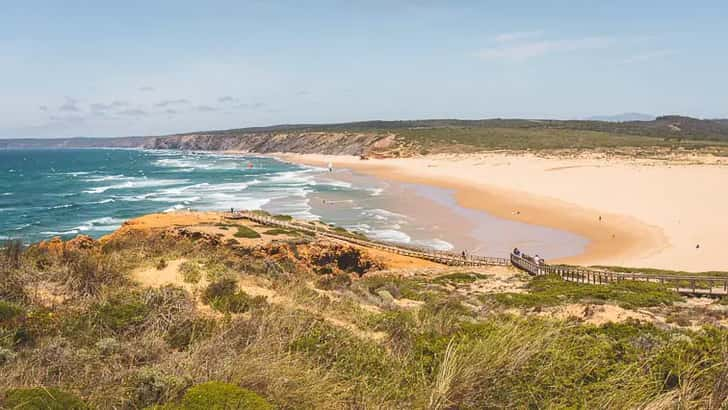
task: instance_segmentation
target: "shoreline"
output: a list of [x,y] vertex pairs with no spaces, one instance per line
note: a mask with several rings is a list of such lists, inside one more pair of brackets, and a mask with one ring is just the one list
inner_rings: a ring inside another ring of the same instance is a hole
[[[721,266],[719,252],[712,252],[707,256],[689,242],[692,235],[675,231],[675,226],[665,226],[640,218],[643,208],[636,212],[625,212],[605,202],[603,206],[588,206],[570,201],[575,198],[587,203],[599,202],[597,198],[589,198],[620,188],[620,183],[600,186],[605,180],[605,170],[612,166],[619,172],[612,179],[629,178],[642,167],[651,171],[683,167],[675,164],[627,163],[613,163],[603,159],[547,159],[526,155],[502,154],[458,154],[399,159],[372,159],[364,161],[352,156],[278,153],[271,155],[287,162],[324,167],[330,161],[338,168],[346,168],[385,180],[420,184],[453,190],[458,204],[466,208],[484,211],[498,218],[561,230],[586,238],[588,243],[583,253],[570,257],[548,260],[553,263],[566,263],[588,265],[611,265],[635,267],[650,267],[691,271],[725,270],[727,266]],[[561,190],[571,194],[562,198],[558,195],[544,195],[549,187],[540,185],[543,171],[571,172],[562,185],[586,184],[573,175],[582,171],[593,167],[599,171],[595,189],[586,189],[582,199],[572,192],[579,187]],[[698,240],[714,245],[720,245],[719,226]],[[542,166],[548,162],[547,169],[519,171],[518,167],[530,161]],[[507,188],[509,173],[503,170],[513,171],[516,188]],[[642,181],[635,178],[637,187],[624,190],[639,195]],[[656,200],[658,205],[673,198],[654,198],[651,190],[648,203]],[[728,167],[717,167],[717,178],[728,174]],[[690,214],[697,222],[706,223],[698,211]],[[692,198],[691,207],[701,208]],[[635,197],[630,204],[639,204],[640,200]],[[532,176],[535,185],[527,184]],[[615,197],[620,197],[620,192],[613,192]],[[656,188],[653,183],[647,188]],[[692,226],[689,222],[682,227]]]
[[[315,166],[324,166],[330,161],[341,166],[381,179],[432,186],[452,190],[457,203],[465,208],[484,211],[498,218],[569,232],[585,238],[588,242],[583,252],[574,256],[549,260],[554,263],[588,264],[592,261],[610,257],[630,256],[637,249],[662,245],[660,234],[647,227],[641,227],[637,221],[630,221],[622,216],[612,215],[609,219],[618,221],[612,234],[600,232],[602,226],[597,222],[599,212],[580,209],[574,206],[547,198],[536,198],[522,192],[508,191],[491,186],[471,185],[445,177],[426,177],[409,171],[405,168],[372,160],[362,161],[354,157],[334,156],[322,156],[307,154],[275,154],[276,158],[289,162]],[[624,224],[639,226],[640,232],[636,236],[632,230],[621,229]],[[650,243],[640,239],[644,234],[648,235]],[[620,241],[615,240],[618,235]]]

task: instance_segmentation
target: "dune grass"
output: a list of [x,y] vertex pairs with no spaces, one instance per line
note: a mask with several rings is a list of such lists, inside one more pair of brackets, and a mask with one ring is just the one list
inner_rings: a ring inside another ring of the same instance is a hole
[[551,306],[559,304],[586,301],[595,302],[612,302],[624,307],[644,307],[671,304],[682,299],[678,294],[656,283],[628,281],[622,281],[601,285],[584,284],[566,281],[555,275],[535,277],[529,284],[527,293],[502,293],[489,296],[499,303],[507,306],[522,307]]
[[259,233],[253,229],[246,226],[237,226],[237,230],[233,235],[234,237],[239,238],[243,238],[254,239],[259,238],[261,237]]
[[[0,348],[12,352],[0,366],[0,400],[18,388],[57,389],[72,393],[93,408],[191,408],[185,404],[210,407],[242,398],[277,408],[433,408],[720,408],[728,403],[727,329],[709,326],[687,331],[633,322],[599,326],[493,313],[486,304],[476,306],[427,278],[404,278],[396,275],[364,277],[359,280],[338,280],[326,293],[310,287],[319,277],[301,264],[257,257],[252,253],[183,240],[169,242],[163,237],[138,237],[109,242],[99,256],[66,255],[32,250],[24,252],[16,269],[0,262],[0,294],[20,310],[23,319],[0,322]],[[200,296],[217,311],[199,307],[193,294],[173,286],[147,290],[125,279],[132,269],[162,258],[173,260],[182,257],[199,262],[201,269],[219,272]],[[661,289],[592,287],[542,278],[529,289],[535,296],[527,304],[541,306],[560,301],[559,293],[578,301],[586,298],[623,301],[633,306],[674,301],[674,295]],[[254,276],[286,302],[245,305],[252,297],[239,291],[234,279],[238,275]],[[65,302],[46,306],[30,296],[37,285],[49,283],[64,291]],[[394,297],[421,300],[417,308],[405,309],[384,300],[382,289]],[[106,274],[106,262],[77,268],[78,260],[116,261],[118,269]],[[467,272],[444,276],[446,283],[467,283],[475,277]]]

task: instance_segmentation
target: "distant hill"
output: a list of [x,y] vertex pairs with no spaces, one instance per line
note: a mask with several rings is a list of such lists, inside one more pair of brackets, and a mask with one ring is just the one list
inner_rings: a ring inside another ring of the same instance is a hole
[[630,121],[652,121],[656,119],[656,116],[648,114],[638,113],[621,113],[623,114],[609,115],[595,116],[589,117],[585,120],[592,121],[621,122]]
[[141,147],[150,139],[147,137],[121,137],[105,138],[83,137],[73,137],[75,138],[39,139],[28,138],[22,139],[0,139],[0,149],[46,148],[106,148],[110,147],[117,148],[136,148]]
[[633,120],[615,121],[644,115],[635,113],[609,117],[613,120],[486,119],[475,120],[440,119],[388,121],[378,120],[328,124],[293,124],[193,132],[162,136],[103,138],[29,139],[0,140],[0,148],[82,148],[105,147],[199,150],[234,150],[265,153],[274,152],[289,152],[335,154],[355,154],[377,152],[386,152],[393,155],[408,155],[427,152],[455,152],[500,149],[550,149],[673,145],[677,142],[689,142],[692,146],[728,143],[728,119],[709,120],[676,115],[659,116],[651,120]]

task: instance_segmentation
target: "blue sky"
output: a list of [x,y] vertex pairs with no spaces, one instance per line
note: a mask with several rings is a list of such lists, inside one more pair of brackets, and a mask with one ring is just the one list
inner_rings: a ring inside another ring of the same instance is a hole
[[149,135],[187,131],[302,122],[313,123],[381,119],[524,117],[533,118],[584,118],[592,115],[637,112],[656,114],[677,113],[703,117],[728,117],[728,4],[720,1],[531,1],[227,1],[26,1],[3,1],[0,17],[0,137],[39,137]]

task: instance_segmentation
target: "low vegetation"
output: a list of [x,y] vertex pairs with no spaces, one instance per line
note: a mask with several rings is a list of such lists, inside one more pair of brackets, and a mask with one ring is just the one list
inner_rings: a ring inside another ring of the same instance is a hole
[[288,229],[278,228],[275,228],[264,231],[263,233],[267,235],[275,236],[280,235],[299,236],[300,235],[298,231]]
[[261,237],[259,233],[253,229],[246,226],[237,226],[237,230],[233,235],[234,237],[239,238],[245,238],[254,239],[259,238]]
[[[79,249],[33,246],[20,252],[13,263],[0,252],[0,407],[17,408],[22,403],[38,403],[36,408],[154,408],[158,409],[247,408],[263,409],[418,408],[650,408],[721,409],[728,405],[728,329],[709,325],[689,329],[632,321],[595,326],[578,321],[504,313],[514,306],[538,307],[583,300],[617,303],[626,307],[670,305],[681,298],[660,287],[642,283],[602,286],[575,284],[548,277],[532,280],[523,293],[476,296],[460,290],[492,280],[491,276],[473,271],[408,277],[342,270],[328,252],[318,251],[323,265],[301,263],[294,251],[272,246],[265,255],[260,249],[234,248],[160,235],[128,235],[97,246]],[[168,261],[186,260],[179,266],[187,282],[205,283],[192,293],[180,287],[143,288],[129,278],[138,267],[149,268],[162,258]],[[250,282],[279,296],[266,299],[247,291]],[[319,271],[329,265],[330,274]]]
[[265,410],[274,408],[268,402],[257,394],[249,390],[231,384],[218,382],[207,382],[191,387],[187,391],[178,404],[174,403],[156,407],[156,409],[163,410],[222,410],[229,409],[252,410]]
[[649,268],[638,268],[615,266],[605,266],[601,265],[593,267],[609,270],[613,272],[626,273],[639,273],[663,276],[701,276],[724,277],[728,277],[728,271],[716,271],[692,272]]
[[673,303],[682,299],[678,294],[656,283],[628,281],[613,282],[605,285],[597,285],[577,283],[564,280],[555,275],[535,277],[529,284],[527,293],[500,293],[492,296],[495,300],[504,305],[521,307],[551,306],[569,302],[612,302],[624,307],[647,307]]
[[87,405],[81,400],[73,394],[54,388],[28,388],[26,389],[10,389],[5,393],[5,397],[2,402],[3,408],[14,409],[32,409],[55,410],[83,410],[88,409]]

